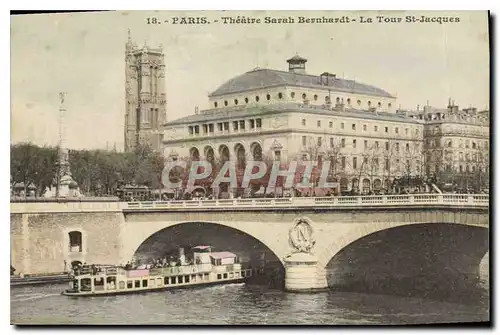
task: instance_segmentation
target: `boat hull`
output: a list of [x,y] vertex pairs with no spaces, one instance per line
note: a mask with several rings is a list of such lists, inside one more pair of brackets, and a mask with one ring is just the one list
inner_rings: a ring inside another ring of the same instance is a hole
[[134,289],[116,290],[112,291],[92,292],[71,292],[65,291],[60,294],[72,297],[87,297],[106,296],[110,296],[132,294],[141,294],[181,289],[200,288],[204,287],[215,286],[230,284],[245,283],[249,277],[244,278],[239,278],[224,280],[220,280],[211,282],[195,283],[180,284],[173,286],[168,286],[143,289],[138,290]]

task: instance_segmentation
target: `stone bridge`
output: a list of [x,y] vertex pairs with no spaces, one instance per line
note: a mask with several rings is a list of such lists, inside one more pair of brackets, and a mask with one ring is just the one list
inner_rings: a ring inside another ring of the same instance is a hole
[[257,264],[272,264],[284,273],[284,284],[290,290],[312,290],[345,285],[354,282],[370,283],[378,281],[438,276],[453,281],[476,278],[479,264],[489,248],[489,199],[487,195],[417,194],[405,195],[309,198],[248,199],[125,203],[100,201],[31,202],[11,203],[11,263],[20,273],[31,274],[63,271],[65,260],[68,265],[75,261],[104,264],[124,264],[133,258],[161,257],[168,249],[199,244],[210,244],[221,250],[230,250]]

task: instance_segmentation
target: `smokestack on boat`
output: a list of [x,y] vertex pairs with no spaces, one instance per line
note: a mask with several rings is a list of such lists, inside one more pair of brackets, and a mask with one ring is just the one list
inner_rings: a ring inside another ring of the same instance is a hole
[[181,264],[181,265],[185,265],[186,261],[185,257],[184,248],[179,248],[179,260]]

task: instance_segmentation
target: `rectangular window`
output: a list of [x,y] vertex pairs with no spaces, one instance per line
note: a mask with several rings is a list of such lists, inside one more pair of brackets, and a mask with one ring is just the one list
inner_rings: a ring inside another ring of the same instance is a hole
[[176,284],[177,282],[176,281],[176,277],[171,277],[171,284]]
[[341,123],[341,129],[344,129],[344,123]]
[[321,127],[321,122],[319,119],[317,122],[317,127]]
[[306,146],[307,142],[307,140],[306,136],[302,136],[302,146]]
[[304,127],[306,124],[306,119],[302,119],[301,122]]
[[365,125],[367,124],[363,125],[363,131],[366,131],[367,129],[367,125]]
[[344,148],[345,148],[345,139],[341,139],[341,147]]
[[352,124],[352,130],[356,130],[356,124]]
[[395,127],[395,133],[398,134],[399,134],[399,130],[398,127]]
[[406,143],[406,151],[409,151],[409,143]]
[[203,124],[202,126],[203,132],[203,134],[207,134],[208,132],[208,126],[207,124]]
[[197,126],[194,126],[194,132],[195,134],[199,134],[200,132],[199,125],[195,125]]
[[135,288],[140,288],[140,280],[135,280],[134,285]]
[[332,138],[334,137],[330,138],[330,147],[333,148],[334,146],[334,138]]
[[379,147],[379,142],[377,141],[375,141],[375,148],[378,149]]
[[367,149],[368,145],[368,141],[366,140],[364,140],[364,149]]
[[148,281],[149,280],[146,279],[142,280],[142,287],[148,287]]
[[221,274],[217,274],[217,279],[220,280],[222,279],[222,275]]
[[374,158],[374,169],[376,172],[379,168],[379,162],[378,158]]
[[342,169],[345,169],[346,165],[345,156],[342,156],[341,159],[341,163]]
[[222,132],[223,130],[223,123],[217,123],[217,128],[219,132]]
[[207,281],[209,280],[209,274],[204,274],[204,280]]
[[194,130],[193,126],[189,126],[188,129],[188,131],[189,135],[193,135],[194,131]]
[[331,120],[329,123],[329,128],[333,128],[333,123]]
[[181,276],[176,277],[178,278],[178,282],[179,284],[183,283],[183,277]]
[[399,151],[399,143],[396,143],[395,145],[395,149],[398,153]]
[[317,146],[320,147],[321,147],[322,141],[322,137],[318,137],[317,142]]
[[229,131],[229,122],[225,122],[223,123],[224,127],[224,131]]
[[357,157],[353,157],[353,169],[356,169],[357,167]]
[[190,279],[189,275],[186,275],[184,278],[184,282],[187,283],[191,282],[190,281]]
[[129,289],[133,288],[133,281],[129,280],[128,282],[127,280],[127,288]]
[[236,131],[238,130],[238,121],[233,121],[233,130]]
[[357,142],[354,138],[353,143],[353,148],[357,148],[356,147]]
[[389,151],[389,142],[385,142],[385,147],[386,151]]
[[164,285],[169,285],[170,281],[169,282],[169,277],[164,277]]
[[241,277],[245,277],[245,271],[241,271]]
[[378,126],[374,126],[374,131],[377,132],[378,132]]
[[209,124],[209,133],[213,133],[214,131],[214,124]]
[[240,128],[241,130],[245,130],[245,120],[241,120],[240,122],[239,120]]
[[254,129],[255,127],[255,120],[251,119],[253,120],[249,120],[250,122],[250,129]]
[[256,119],[256,128],[262,128],[262,121],[259,117],[259,119]]
[[389,130],[388,129],[390,128],[386,127],[385,126],[385,131],[387,134]]
[[405,134],[408,135],[409,131],[409,129],[407,128],[405,128]]
[[223,276],[224,279],[227,279],[228,278],[228,274],[226,273],[224,273]]
[[388,158],[386,158],[385,161],[385,170],[389,170],[390,168],[390,162]]

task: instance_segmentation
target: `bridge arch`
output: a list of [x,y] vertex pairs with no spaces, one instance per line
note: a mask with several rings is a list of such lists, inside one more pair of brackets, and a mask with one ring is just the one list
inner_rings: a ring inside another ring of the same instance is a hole
[[410,222],[408,223],[380,223],[369,225],[361,225],[335,238],[319,256],[319,265],[325,272],[327,285],[336,289],[349,289],[374,291],[400,293],[425,294],[437,290],[444,294],[476,286],[480,277],[480,265],[489,249],[488,228],[482,225],[446,222]]
[[[238,236],[237,241],[250,241],[261,246],[263,250],[267,250],[266,258],[268,254],[274,261],[279,261],[280,265],[283,266],[283,258],[286,251],[276,238],[272,238],[261,229],[250,229],[256,225],[242,226],[238,227],[232,222],[218,222],[198,220],[191,220],[187,221],[165,222],[152,222],[145,225],[137,225],[137,223],[126,224],[127,228],[123,231],[121,260],[124,263],[131,260],[137,252],[140,252],[142,247],[151,240],[159,237],[163,237],[165,242],[173,238],[167,234],[176,234],[188,225],[191,229],[195,226],[203,231],[207,227],[217,230],[217,227],[222,228],[227,235]],[[203,241],[203,237],[193,237],[190,242],[197,244],[211,244],[208,240],[214,237],[205,236],[207,240]],[[224,246],[219,246],[220,250]]]
[[440,223],[418,222],[378,222],[359,225],[355,228],[344,233],[336,236],[333,239],[318,255],[318,266],[323,269],[327,267],[328,263],[341,251],[357,241],[370,235],[390,229],[401,227],[419,225],[440,225],[447,224],[465,226],[474,226],[486,229],[488,229],[481,225],[445,222]]

